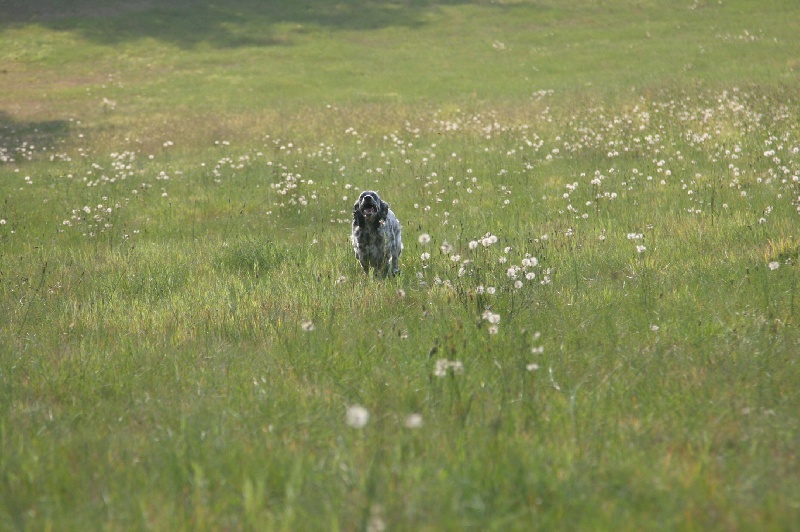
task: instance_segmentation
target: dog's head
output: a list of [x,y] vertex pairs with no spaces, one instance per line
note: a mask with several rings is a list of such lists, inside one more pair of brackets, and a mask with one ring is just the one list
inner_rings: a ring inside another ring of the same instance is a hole
[[363,217],[368,222],[385,220],[389,210],[389,205],[379,197],[377,193],[373,191],[363,191],[360,195],[353,208],[354,217],[358,220],[359,217]]

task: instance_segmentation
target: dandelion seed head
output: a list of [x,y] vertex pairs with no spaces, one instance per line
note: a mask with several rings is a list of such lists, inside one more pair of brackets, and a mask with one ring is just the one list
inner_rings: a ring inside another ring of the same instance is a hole
[[442,378],[446,376],[450,370],[455,375],[463,374],[464,370],[463,364],[459,360],[452,361],[445,359],[440,359],[436,361],[433,374],[437,377]]
[[413,413],[406,417],[404,423],[404,427],[410,429],[417,429],[423,427],[423,418],[421,414],[417,413]]
[[498,324],[501,320],[501,315],[494,313],[490,310],[486,309],[482,314],[482,318],[492,324]]
[[523,259],[522,264],[525,267],[536,267],[538,264],[538,259],[535,257],[527,257]]
[[440,359],[436,361],[433,374],[437,377],[441,378],[447,376],[447,371],[449,367],[449,361],[445,359]]
[[348,407],[346,414],[346,424],[359,430],[367,425],[370,416],[368,410],[362,406],[356,404]]

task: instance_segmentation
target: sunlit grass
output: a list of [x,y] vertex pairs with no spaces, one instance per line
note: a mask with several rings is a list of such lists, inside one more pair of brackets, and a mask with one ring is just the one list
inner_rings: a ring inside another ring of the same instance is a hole
[[[334,3],[239,4],[236,11],[174,8],[102,15],[108,29],[81,13],[28,24],[16,19],[1,29],[9,90],[0,99],[0,528],[315,529],[791,528],[798,520],[797,280],[800,149],[792,16],[797,7],[777,2],[757,13],[738,3],[684,5],[547,3],[363,3],[360,13]],[[378,189],[404,226],[400,277],[379,281],[364,276],[349,246],[351,207],[360,190]]]

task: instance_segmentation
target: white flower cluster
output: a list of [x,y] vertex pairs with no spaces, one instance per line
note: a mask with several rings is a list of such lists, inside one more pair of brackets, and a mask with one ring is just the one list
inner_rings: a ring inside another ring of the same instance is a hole
[[[117,202],[113,207],[105,204],[98,204],[95,206],[84,205],[81,209],[73,209],[70,218],[62,220],[62,226],[67,227],[73,227],[81,229],[83,236],[94,237],[101,233],[105,233],[113,227],[112,219],[115,212],[122,207]],[[104,202],[109,198],[103,197]]]
[[465,371],[462,362],[458,361],[452,361],[444,359],[440,359],[436,361],[433,373],[436,377],[442,378],[447,376],[449,373],[453,375],[460,375]]
[[499,333],[499,324],[501,320],[501,315],[494,313],[491,310],[487,309],[482,313],[482,319],[486,321],[490,324],[488,331],[493,335]]

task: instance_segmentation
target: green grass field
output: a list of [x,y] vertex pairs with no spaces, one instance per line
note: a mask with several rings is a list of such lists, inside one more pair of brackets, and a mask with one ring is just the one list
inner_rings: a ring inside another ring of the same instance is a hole
[[[792,530],[800,524],[800,343],[797,265],[800,255],[800,9],[796,1],[468,0],[158,2],[9,0],[0,13],[0,529],[5,530]],[[365,277],[354,257],[349,240],[352,204],[362,189],[377,189],[403,224],[402,275],[385,281]]]

